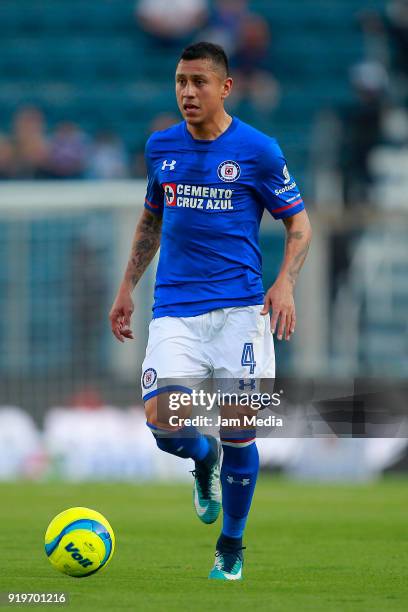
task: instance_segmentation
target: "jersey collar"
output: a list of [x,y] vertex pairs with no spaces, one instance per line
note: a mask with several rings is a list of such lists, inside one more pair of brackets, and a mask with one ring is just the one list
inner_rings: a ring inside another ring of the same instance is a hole
[[188,143],[198,146],[208,147],[212,145],[217,144],[223,140],[235,130],[238,124],[238,119],[234,116],[232,116],[232,120],[230,124],[226,130],[219,135],[216,139],[210,140],[195,139],[188,130],[187,127],[186,121],[183,122],[183,128],[185,137]]

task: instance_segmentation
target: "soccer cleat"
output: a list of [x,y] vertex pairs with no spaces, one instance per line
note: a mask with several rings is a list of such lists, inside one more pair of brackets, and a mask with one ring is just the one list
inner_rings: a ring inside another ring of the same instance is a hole
[[217,550],[215,554],[215,561],[214,566],[210,572],[209,579],[229,581],[243,580],[242,570],[243,566],[243,555],[242,548],[235,551],[225,551]]
[[211,436],[207,436],[208,441],[214,452],[215,457],[215,461],[208,466],[203,462],[195,461],[195,469],[192,473],[195,479],[193,494],[193,501],[197,516],[203,523],[208,524],[214,523],[217,519],[221,509],[221,495],[220,472],[221,446],[215,438]]

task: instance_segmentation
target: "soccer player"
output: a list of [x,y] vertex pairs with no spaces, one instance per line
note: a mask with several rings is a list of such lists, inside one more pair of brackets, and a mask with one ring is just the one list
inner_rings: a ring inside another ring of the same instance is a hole
[[[176,98],[184,121],[166,130],[153,133],[146,145],[148,181],[144,210],[136,228],[128,265],[110,314],[112,332],[120,342],[133,338],[130,323],[133,310],[132,291],[161,245],[156,279],[153,312],[141,381],[147,421],[159,449],[183,458],[191,458],[195,461],[194,505],[199,519],[206,524],[216,521],[222,505],[224,523],[216,545],[215,563],[208,577],[223,580],[238,580],[242,578],[243,552],[242,539],[256,483],[259,463],[254,431],[246,429],[232,434],[219,430],[224,457],[220,468],[220,445],[216,439],[191,426],[171,426],[158,408],[169,396],[169,388],[160,384],[160,380],[181,377],[203,379],[213,376],[220,378],[275,378],[273,332],[281,339],[289,340],[295,330],[294,286],[311,241],[311,228],[302,199],[277,142],[226,112],[224,104],[233,86],[225,53],[218,45],[202,42],[185,48],[177,65],[175,78]],[[276,219],[282,220],[286,229],[285,253],[277,279],[264,295],[261,277],[261,256],[258,239],[260,222],[265,209]]]

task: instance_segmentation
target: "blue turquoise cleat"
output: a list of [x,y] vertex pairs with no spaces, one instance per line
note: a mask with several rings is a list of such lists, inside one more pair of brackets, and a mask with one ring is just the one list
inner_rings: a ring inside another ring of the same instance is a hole
[[208,524],[214,523],[218,518],[221,508],[221,502],[222,498],[221,493],[220,474],[221,446],[215,438],[211,436],[207,436],[209,442],[213,449],[216,458],[214,462],[211,466],[207,466],[200,462],[195,462],[195,470],[192,472],[195,479],[193,494],[193,501],[197,516],[203,523]]
[[227,581],[235,581],[243,579],[242,571],[243,565],[243,556],[242,549],[232,552],[221,551],[217,550],[215,556],[215,561],[214,566],[210,572],[209,579],[213,579]]

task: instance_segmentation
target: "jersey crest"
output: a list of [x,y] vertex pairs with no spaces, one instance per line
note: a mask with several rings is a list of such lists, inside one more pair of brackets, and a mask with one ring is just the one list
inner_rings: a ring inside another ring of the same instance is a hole
[[234,182],[240,177],[241,173],[241,169],[238,163],[232,160],[228,160],[222,162],[218,167],[217,174],[220,179],[225,182]]

